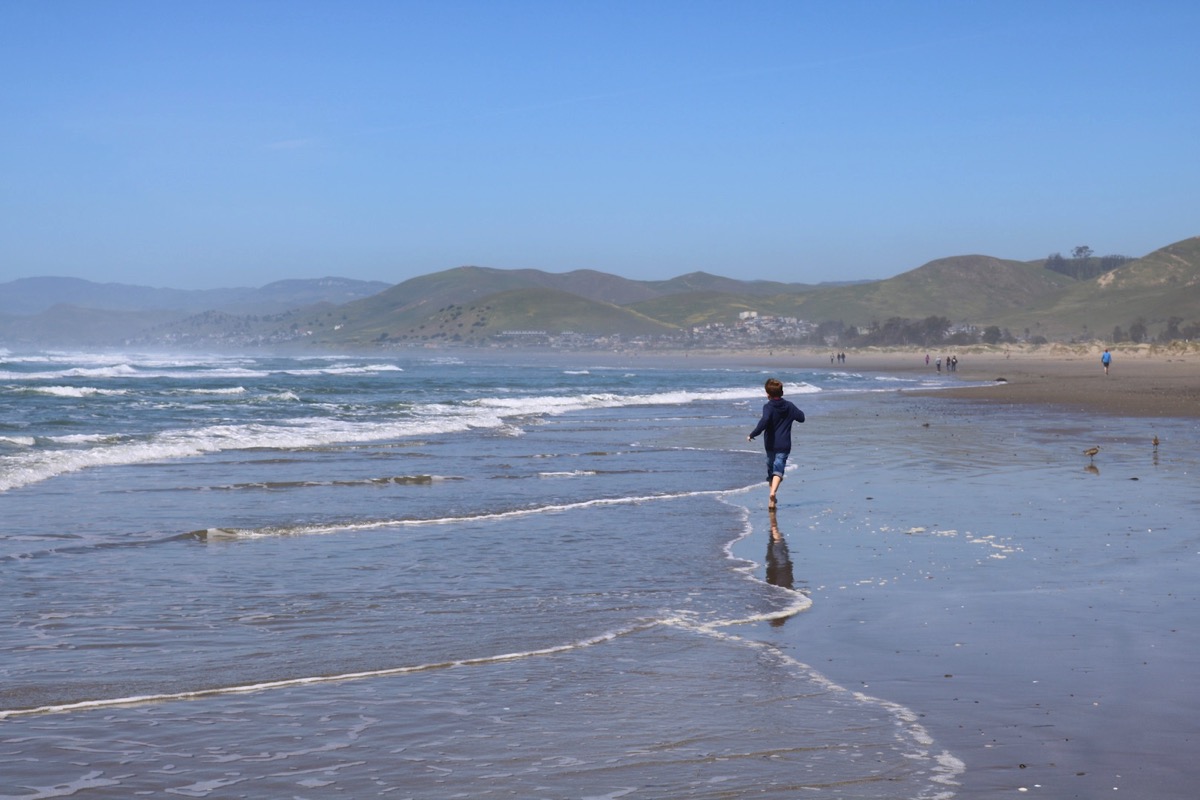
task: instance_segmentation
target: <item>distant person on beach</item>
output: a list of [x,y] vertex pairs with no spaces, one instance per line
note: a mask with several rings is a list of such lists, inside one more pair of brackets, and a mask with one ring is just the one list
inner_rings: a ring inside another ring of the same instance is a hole
[[1101,358],[1101,360],[1105,374],[1108,375],[1112,357],[1111,352],[1106,348]]
[[761,419],[748,437],[748,441],[752,441],[760,434],[764,434],[764,444],[767,462],[767,479],[769,487],[769,510],[777,508],[777,491],[784,477],[787,460],[791,450],[791,429],[794,422],[805,422],[804,412],[788,400],[783,399],[783,385],[778,379],[770,378],[764,383],[768,401],[764,404]]

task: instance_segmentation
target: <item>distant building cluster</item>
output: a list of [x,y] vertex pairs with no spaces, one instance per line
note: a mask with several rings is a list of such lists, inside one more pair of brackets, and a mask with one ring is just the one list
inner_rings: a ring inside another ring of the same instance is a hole
[[754,311],[740,312],[738,322],[732,325],[719,322],[693,327],[688,338],[691,343],[702,346],[733,347],[809,341],[816,335],[819,327],[815,324],[795,317],[763,316]]

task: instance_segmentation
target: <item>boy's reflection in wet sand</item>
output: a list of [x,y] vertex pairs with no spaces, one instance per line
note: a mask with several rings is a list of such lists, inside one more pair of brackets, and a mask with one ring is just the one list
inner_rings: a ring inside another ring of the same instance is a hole
[[[793,569],[787,542],[779,530],[776,511],[772,509],[769,513],[770,521],[770,534],[766,558],[766,579],[768,583],[795,591]],[[787,618],[778,618],[771,621],[772,625],[777,626],[782,625]]]
[[768,513],[770,517],[770,534],[766,559],[766,579],[768,583],[788,589],[794,589],[793,567],[787,543],[779,530],[776,511],[772,510]]

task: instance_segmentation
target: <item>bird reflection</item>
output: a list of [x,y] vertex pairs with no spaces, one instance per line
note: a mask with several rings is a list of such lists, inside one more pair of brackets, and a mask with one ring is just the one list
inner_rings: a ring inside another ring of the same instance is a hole
[[1095,475],[1099,475],[1100,471],[1098,467],[1090,463],[1084,467],[1084,470],[1089,473]]

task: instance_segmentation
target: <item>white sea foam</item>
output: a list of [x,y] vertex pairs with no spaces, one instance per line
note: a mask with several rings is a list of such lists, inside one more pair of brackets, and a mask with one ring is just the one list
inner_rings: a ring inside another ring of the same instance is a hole
[[142,377],[145,373],[130,364],[124,363],[112,365],[95,367],[77,367],[60,372],[63,377],[86,377],[109,378]]
[[79,386],[42,386],[29,388],[28,391],[47,395],[63,397],[78,398],[93,396],[119,396],[127,394],[127,390],[119,389],[104,389],[95,387]]
[[476,427],[500,427],[502,421],[493,413],[481,411],[470,413],[452,408],[449,413],[421,414],[389,421],[363,423],[349,420],[299,419],[270,424],[217,425],[161,432],[142,440],[83,448],[22,453],[0,458],[0,491],[5,491],[84,469],[171,460],[230,450],[261,449],[302,449],[333,444],[374,441],[457,432]]
[[295,376],[343,375],[366,374],[385,372],[402,372],[403,368],[392,364],[371,364],[369,365],[335,365],[327,367],[304,369],[292,369],[263,373],[267,374],[283,374]]
[[[480,398],[461,405],[427,404],[409,409],[409,415],[389,420],[364,422],[354,419],[305,418],[280,421],[271,424],[257,423],[217,425],[160,432],[139,441],[125,441],[88,448],[16,454],[0,460],[0,492],[85,469],[188,458],[229,450],[260,449],[302,449],[342,443],[352,443],[444,434],[479,428],[496,429],[515,435],[505,418],[561,414],[583,409],[654,405],[676,406],[695,402],[741,400],[760,397],[762,392],[748,387],[644,394],[599,393],[578,395]],[[298,401],[297,395],[289,390],[269,396],[271,400]],[[130,367],[126,364],[100,368],[123,373]],[[795,391],[820,391],[815,387],[801,385]]]
[[257,529],[211,528],[203,532],[203,539],[254,539],[281,536],[323,535],[355,531],[364,531],[394,528],[446,525],[505,520],[538,515],[560,513],[582,509],[610,506],[637,505],[645,503],[675,500],[683,498],[725,495],[729,490],[706,490],[700,491],[608,498],[597,498],[568,503],[543,505],[526,508],[469,515],[462,515],[421,519],[403,518],[339,523],[319,525],[301,525],[285,527],[269,527]]
[[17,717],[149,704],[222,696],[246,694],[297,687],[405,675],[433,670],[501,663],[568,652],[608,642],[623,636],[653,627],[655,623],[645,622],[566,643],[533,650],[511,652],[487,656],[332,675],[310,676],[197,690],[93,700],[23,709],[0,709],[0,720]]
[[[545,414],[557,415],[585,409],[656,405],[680,406],[694,402],[740,400],[762,397],[762,389],[740,387],[734,388],[693,391],[676,391],[646,394],[631,394],[601,393],[570,395],[547,395],[506,398],[492,397],[471,401],[475,405],[497,409],[506,414],[525,415]],[[819,388],[803,383],[793,388],[793,393],[809,393],[820,392]]]
[[346,364],[307,368],[272,369],[259,367],[251,368],[234,364],[225,365],[208,361],[184,362],[162,362],[142,361],[133,363],[124,361],[117,363],[102,363],[92,366],[75,366],[70,368],[36,372],[0,371],[0,380],[20,381],[24,382],[58,380],[77,378],[100,379],[150,379],[167,378],[181,380],[237,379],[242,380],[280,375],[299,377],[329,375],[337,376],[397,372],[404,371],[401,367],[388,363],[352,365]]
[[72,445],[83,444],[88,444],[119,441],[122,437],[115,434],[69,434],[66,435],[47,437],[48,441],[58,444],[68,444]]
[[0,443],[4,443],[22,447],[31,447],[35,445],[36,441],[33,437],[19,436],[0,436]]
[[188,394],[205,395],[239,395],[247,392],[246,388],[241,386],[236,387],[218,388],[203,388],[189,389],[184,392]]

